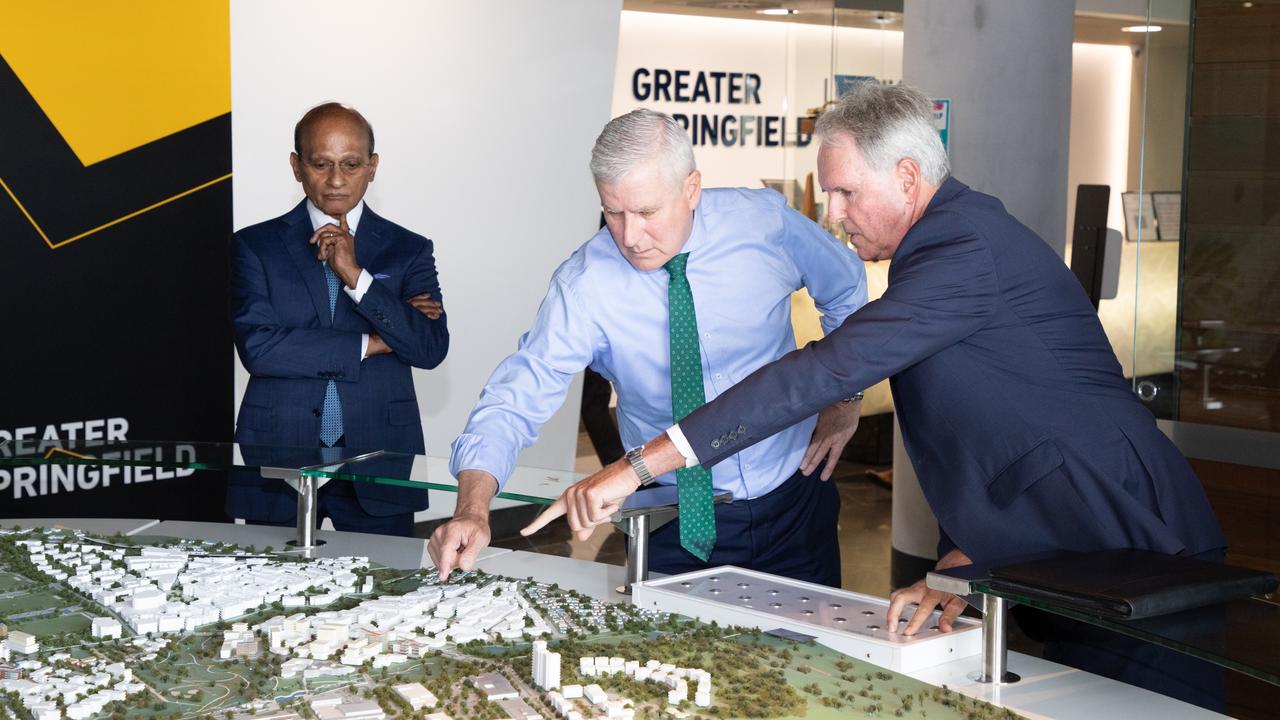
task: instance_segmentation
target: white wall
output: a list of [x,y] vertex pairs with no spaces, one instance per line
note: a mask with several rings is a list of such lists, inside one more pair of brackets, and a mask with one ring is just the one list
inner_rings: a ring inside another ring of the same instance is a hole
[[[587,166],[592,142],[609,117],[620,0],[564,0],[554,3],[513,3],[485,0],[451,4],[405,0],[355,3],[332,0],[231,0],[234,220],[237,228],[282,214],[302,197],[288,167],[293,125],[307,108],[331,99],[357,106],[374,125],[382,164],[366,199],[381,214],[432,239],[450,321],[451,350],[443,366],[414,374],[429,454],[445,457],[489,374],[529,324],[555,267],[597,228],[598,202]],[[575,384],[563,409],[545,426],[541,441],[522,456],[522,464],[564,470],[573,469],[578,421],[579,388]],[[237,408],[248,378],[237,362]]]
[[1073,47],[1072,100],[1070,124],[1070,149],[1068,165],[1066,241],[1070,246],[1074,220],[1076,192],[1078,184],[1105,184],[1111,187],[1107,225],[1125,232],[1121,195],[1126,189],[1129,152],[1130,102],[1133,55],[1128,46],[1075,43]]

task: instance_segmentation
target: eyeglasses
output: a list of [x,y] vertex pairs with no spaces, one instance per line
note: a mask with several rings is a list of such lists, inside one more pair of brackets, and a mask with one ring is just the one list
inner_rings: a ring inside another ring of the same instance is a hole
[[339,168],[343,174],[350,176],[358,173],[370,165],[367,160],[347,159],[336,162],[329,160],[317,160],[303,160],[303,165],[312,171],[321,174],[329,174],[335,166]]

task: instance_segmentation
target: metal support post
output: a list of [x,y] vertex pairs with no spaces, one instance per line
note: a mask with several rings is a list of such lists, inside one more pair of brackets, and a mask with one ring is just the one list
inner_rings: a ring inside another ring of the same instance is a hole
[[628,549],[626,572],[626,584],[617,589],[620,594],[630,595],[634,584],[648,579],[649,514],[638,514],[625,518]]
[[982,672],[971,674],[971,678],[979,682],[1001,685],[1018,682],[1021,678],[1017,674],[1007,671],[1007,607],[1005,599],[991,594],[983,594],[983,610],[984,614],[982,630],[983,649],[982,656]]
[[315,534],[317,525],[316,520],[317,513],[316,480],[315,476],[300,476],[298,483],[296,520],[297,518],[297,536],[292,545],[304,549],[312,548],[316,546]]

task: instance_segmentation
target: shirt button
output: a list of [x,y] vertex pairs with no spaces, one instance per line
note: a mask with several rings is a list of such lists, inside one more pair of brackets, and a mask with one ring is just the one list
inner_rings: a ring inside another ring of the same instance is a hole
[[719,373],[714,374],[714,379],[719,380],[723,379],[723,375]]
[[745,464],[744,466],[744,470],[751,470],[752,468],[751,464]]

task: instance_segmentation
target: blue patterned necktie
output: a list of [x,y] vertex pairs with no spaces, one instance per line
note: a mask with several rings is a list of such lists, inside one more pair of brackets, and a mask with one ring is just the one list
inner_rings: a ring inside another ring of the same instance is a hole
[[[701,357],[693,298],[685,272],[688,252],[674,257],[664,265],[670,276],[668,289],[670,356],[673,417],[676,423],[706,402]],[[708,562],[716,540],[716,532],[711,471],[703,466],[677,469],[680,543],[682,547],[704,562]]]
[[[323,405],[321,422],[320,439],[324,446],[329,447],[344,435],[344,430],[341,401],[338,394],[335,380],[328,380]],[[334,314],[339,286],[339,280],[326,261],[322,265],[327,283],[329,307],[332,319]]]

